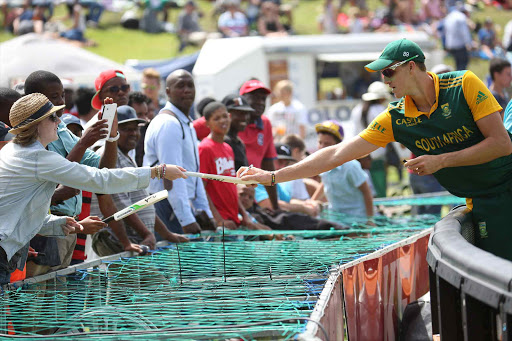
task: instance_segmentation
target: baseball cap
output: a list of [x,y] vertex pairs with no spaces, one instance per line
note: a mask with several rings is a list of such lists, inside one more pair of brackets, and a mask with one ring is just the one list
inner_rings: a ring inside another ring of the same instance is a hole
[[272,91],[266,87],[261,81],[254,79],[245,82],[241,87],[239,93],[241,95],[260,89],[261,89],[265,90],[269,95]]
[[237,94],[230,94],[226,96],[222,99],[222,104],[224,104],[228,110],[237,110],[250,112],[254,112],[254,110],[248,103],[244,98]]
[[118,120],[118,124],[122,124],[131,122],[135,121],[139,123],[146,123],[146,121],[137,117],[137,115],[135,109],[127,105],[122,105],[124,106],[119,106],[117,109]]
[[335,136],[341,141],[343,140],[344,134],[341,124],[334,120],[330,120],[320,123],[316,124],[315,127],[316,132],[324,132],[329,133]]
[[99,97],[99,93],[102,89],[106,82],[113,78],[118,77],[125,78],[126,80],[126,77],[122,71],[118,70],[112,70],[103,71],[96,79],[95,82],[95,86],[96,92],[91,101],[91,104],[94,109],[100,110],[102,106],[102,103]]
[[275,146],[277,155],[277,159],[288,160],[296,161],[292,156],[291,152],[291,148],[287,145],[282,143],[276,143]]
[[410,40],[404,38],[404,39],[397,40],[392,42],[387,45],[381,54],[378,59],[366,65],[365,69],[370,72],[374,72],[382,70],[386,68],[392,64],[397,61],[401,61],[412,60],[419,62],[425,62],[425,56],[422,50],[417,44]]
[[69,114],[63,114],[60,118],[61,120],[66,126],[70,124],[76,124],[79,126],[82,131],[83,129],[83,127],[79,118],[73,115]]

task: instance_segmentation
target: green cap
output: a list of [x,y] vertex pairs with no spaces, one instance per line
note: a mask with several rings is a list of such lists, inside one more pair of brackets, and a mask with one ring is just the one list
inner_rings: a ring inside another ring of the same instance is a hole
[[395,62],[399,61],[412,60],[419,62],[424,62],[425,58],[424,54],[420,47],[414,42],[404,38],[404,39],[394,41],[388,44],[383,51],[378,59],[366,65],[365,69],[370,72],[374,72],[382,70],[386,68]]

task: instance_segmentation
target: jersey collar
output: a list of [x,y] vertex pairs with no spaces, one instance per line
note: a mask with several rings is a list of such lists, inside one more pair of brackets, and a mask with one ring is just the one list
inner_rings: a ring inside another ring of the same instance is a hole
[[410,96],[405,96],[404,101],[404,116],[409,117],[418,117],[422,115],[426,115],[429,119],[431,115],[438,107],[439,87],[439,77],[435,73],[429,72],[427,73],[432,77],[434,81],[435,91],[435,102],[431,109],[429,113],[419,112],[414,102]]

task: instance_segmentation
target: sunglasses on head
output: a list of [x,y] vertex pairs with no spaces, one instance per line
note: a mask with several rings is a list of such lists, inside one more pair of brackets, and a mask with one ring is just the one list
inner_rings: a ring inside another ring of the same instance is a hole
[[115,85],[108,88],[107,91],[111,93],[118,93],[121,89],[123,92],[127,92],[130,90],[130,86],[129,84],[125,84],[120,86]]
[[56,113],[52,113],[52,114],[48,116],[49,120],[53,122],[57,122],[59,118]]
[[394,74],[396,69],[397,68],[402,65],[408,62],[417,57],[419,56],[417,55],[414,56],[410,58],[393,65],[383,70],[381,70],[381,73],[384,77],[389,78],[393,77]]

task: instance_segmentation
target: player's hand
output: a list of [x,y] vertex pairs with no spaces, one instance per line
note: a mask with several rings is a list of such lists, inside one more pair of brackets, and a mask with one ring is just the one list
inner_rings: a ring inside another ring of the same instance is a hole
[[151,250],[154,250],[156,247],[156,241],[155,236],[153,233],[149,233],[141,242],[140,244],[148,246]]
[[442,167],[440,155],[423,155],[407,161],[404,166],[411,170],[418,175],[429,175],[434,173],[441,169]]
[[62,224],[61,227],[63,231],[66,236],[70,234],[81,233],[83,230],[83,228],[74,218],[70,217],[66,217],[66,221],[65,224]]
[[99,140],[107,137],[108,127],[107,120],[99,120],[93,124],[83,132],[82,136],[80,139],[80,143],[84,145],[87,148],[91,147],[95,143]]
[[[250,168],[242,177],[241,174],[249,167],[240,167],[237,172],[237,177],[247,181],[254,180],[266,186],[270,186],[271,184],[272,177],[270,172],[257,168],[254,167]],[[258,185],[255,184],[251,185],[247,185],[245,186],[251,187],[255,187]]]
[[187,170],[182,167],[174,165],[166,165],[165,178],[166,179],[171,180],[171,181],[179,178],[183,178],[185,179],[188,177],[183,173]]
[[189,242],[189,239],[186,237],[180,234],[170,232],[168,236],[165,239],[170,242],[173,243],[182,243]]
[[183,226],[183,229],[184,233],[189,234],[197,234],[201,233],[201,228],[197,222],[195,222],[188,225]]
[[78,222],[83,226],[83,230],[82,233],[87,234],[91,234],[91,235],[99,231],[108,225],[102,221],[99,217],[95,216],[90,216]]

